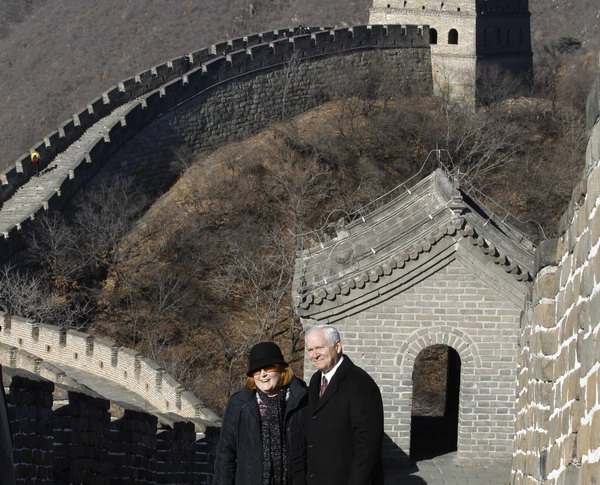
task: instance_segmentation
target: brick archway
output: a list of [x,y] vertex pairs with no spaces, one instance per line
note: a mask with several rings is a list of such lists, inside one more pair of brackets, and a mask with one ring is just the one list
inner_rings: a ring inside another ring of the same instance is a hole
[[409,369],[409,375],[413,368],[415,360],[421,351],[430,346],[438,344],[443,344],[452,348],[459,354],[463,368],[481,368],[481,358],[476,343],[463,331],[457,328],[448,326],[438,326],[440,327],[422,328],[412,333],[408,337],[400,347],[396,358],[396,362],[399,367]]
[[[476,384],[478,371],[482,368],[482,361],[478,347],[471,337],[463,331],[454,327],[444,325],[428,328],[421,328],[409,335],[399,348],[396,358],[396,362],[398,370],[398,394],[402,400],[399,408],[401,415],[399,420],[401,436],[398,444],[405,453],[410,455],[411,417],[413,385],[412,374],[416,359],[420,352],[433,345],[440,344],[446,345],[458,352],[461,362],[459,401],[459,408],[464,409],[467,399],[472,399],[472,395],[476,392]],[[459,416],[458,442],[458,461],[461,461],[461,429],[474,425],[473,421],[474,416]],[[466,434],[462,438],[467,438]]]

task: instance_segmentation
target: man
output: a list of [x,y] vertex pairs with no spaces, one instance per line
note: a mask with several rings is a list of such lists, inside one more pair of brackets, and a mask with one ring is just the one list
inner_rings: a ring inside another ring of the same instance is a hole
[[366,372],[354,364],[343,352],[339,333],[335,328],[327,325],[320,325],[312,328],[306,333],[305,344],[309,360],[318,371],[312,376],[309,387],[307,435],[307,483],[319,485],[383,485],[381,450],[383,435],[383,408],[381,396],[378,386]]

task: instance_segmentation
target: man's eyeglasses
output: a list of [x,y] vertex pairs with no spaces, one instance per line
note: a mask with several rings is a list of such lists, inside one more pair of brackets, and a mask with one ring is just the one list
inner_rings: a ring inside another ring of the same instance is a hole
[[253,373],[254,376],[260,375],[263,370],[267,373],[269,373],[276,372],[278,369],[277,365],[269,365],[271,366],[266,366],[256,370]]

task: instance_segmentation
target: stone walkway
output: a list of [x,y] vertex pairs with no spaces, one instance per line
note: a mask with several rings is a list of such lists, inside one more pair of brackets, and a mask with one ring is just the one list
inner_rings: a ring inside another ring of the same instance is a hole
[[80,370],[58,363],[52,362],[52,364],[64,372],[69,377],[75,380],[80,384],[84,385],[104,398],[115,402],[128,404],[156,415],[161,413],[147,401],[137,394],[114,382]]
[[456,451],[427,460],[420,461],[409,469],[396,471],[386,470],[385,485],[508,485],[510,478],[510,469],[503,467],[490,467],[460,468],[455,463]]
[[59,193],[61,184],[69,177],[81,162],[99,138],[107,136],[114,123],[123,118],[128,111],[140,101],[134,100],[117,108],[88,129],[77,141],[72,144],[63,152],[57,155],[50,165],[19,188],[12,197],[0,207],[0,234],[8,235],[9,231],[27,219],[34,216],[54,194]]

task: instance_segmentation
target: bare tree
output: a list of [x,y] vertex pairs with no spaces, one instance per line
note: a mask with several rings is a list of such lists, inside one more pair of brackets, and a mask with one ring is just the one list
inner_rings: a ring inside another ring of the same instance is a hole
[[39,323],[53,324],[64,328],[79,329],[83,327],[94,312],[94,303],[86,294],[72,294],[64,296],[58,296],[52,293],[47,280],[43,274],[34,274],[18,271],[13,268],[5,268],[0,273],[0,306],[8,313],[27,318]]

